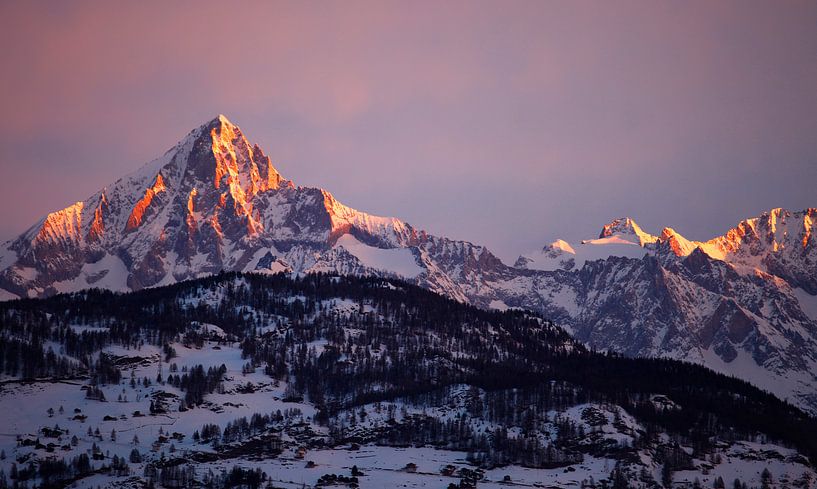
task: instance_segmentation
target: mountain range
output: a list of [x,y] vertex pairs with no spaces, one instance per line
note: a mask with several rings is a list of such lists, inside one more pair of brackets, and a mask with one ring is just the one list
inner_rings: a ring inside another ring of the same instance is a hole
[[324,272],[401,278],[443,295],[484,308],[534,310],[553,320],[590,348],[619,352],[629,356],[658,356],[691,361],[749,381],[813,413],[817,411],[817,237],[817,208],[798,211],[775,209],[739,223],[733,229],[706,242],[690,241],[669,227],[656,236],[644,231],[630,218],[616,219],[603,227],[598,237],[573,244],[559,240],[506,265],[484,246],[430,234],[396,218],[374,216],[342,205],[325,189],[297,186],[278,172],[267,155],[223,115],[193,130],[162,156],[85,199],[44,217],[20,236],[0,245],[0,298],[41,297],[93,287],[125,292],[164,285],[225,271],[272,273]]

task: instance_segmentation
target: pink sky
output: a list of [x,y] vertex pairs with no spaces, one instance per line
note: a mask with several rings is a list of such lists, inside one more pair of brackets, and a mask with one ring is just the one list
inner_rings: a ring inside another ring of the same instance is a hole
[[594,236],[613,217],[631,215],[649,232],[668,225],[694,239],[706,239],[747,217],[773,207],[817,207],[817,3],[811,2],[377,2],[215,2],[2,2],[0,101],[5,116],[0,121],[0,239],[12,238],[48,212],[84,198],[166,150],[192,128],[223,112],[271,155],[281,173],[299,184],[328,188],[345,204],[370,212],[396,216],[436,233],[486,244],[506,259],[560,237],[577,239]]

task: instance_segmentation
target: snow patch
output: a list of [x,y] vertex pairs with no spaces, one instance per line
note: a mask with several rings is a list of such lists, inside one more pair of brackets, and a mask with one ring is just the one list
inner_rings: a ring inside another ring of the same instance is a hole
[[13,250],[10,249],[11,242],[9,241],[2,245],[2,248],[0,248],[0,270],[4,270],[8,268],[14,264],[18,258],[17,253]]
[[804,314],[812,320],[817,321],[817,296],[811,294],[800,288],[796,288],[792,290],[795,297],[796,297]]
[[568,243],[562,239],[558,239],[550,245],[550,249],[557,250],[575,255],[576,253],[575,249]]
[[581,245],[619,245],[640,246],[639,244],[627,239],[620,235],[615,235],[607,237],[587,240],[582,240]]
[[18,276],[30,282],[35,280],[40,273],[34,268],[30,267],[18,267],[14,269]]
[[647,254],[649,250],[619,236],[611,236],[611,237],[587,240],[573,246],[563,241],[559,240],[539,251],[522,256],[526,259],[526,267],[530,269],[548,271],[563,269],[579,269],[588,261],[606,259],[612,256],[641,259]]
[[0,288],[0,301],[7,301],[17,299],[19,298],[19,296],[4,289]]
[[73,279],[54,283],[54,288],[59,292],[65,293],[70,292],[74,292],[91,287],[102,288],[114,291],[128,291],[127,280],[129,273],[124,263],[120,258],[107,253],[103,258],[94,263],[86,263],[81,269],[79,276]]
[[421,267],[417,265],[415,258],[411,250],[404,248],[383,249],[370,246],[363,244],[350,234],[345,234],[338,239],[336,246],[341,246],[347,251],[361,261],[362,264],[373,269],[388,271],[407,278],[415,278],[424,271]]

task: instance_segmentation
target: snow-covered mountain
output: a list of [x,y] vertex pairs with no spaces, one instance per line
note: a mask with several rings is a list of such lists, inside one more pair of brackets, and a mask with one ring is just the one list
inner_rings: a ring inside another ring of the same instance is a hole
[[630,218],[616,219],[604,227],[598,238],[571,245],[560,241],[518,259],[515,266],[535,272],[534,287],[520,295],[510,291],[504,302],[517,307],[529,299],[536,289],[542,300],[536,305],[562,324],[571,326],[574,335],[589,345],[635,356],[666,356],[704,364],[716,370],[745,378],[801,405],[817,406],[817,378],[817,300],[814,280],[817,276],[817,255],[814,238],[816,208],[798,212],[775,209],[756,218],[745,220],[722,236],[703,242],[690,241],[671,228],[664,228],[658,237],[645,232]]
[[9,293],[24,296],[39,296],[91,287],[127,290],[165,284],[223,270],[308,271],[334,267],[351,274],[365,271],[367,258],[375,265],[394,265],[403,276],[420,273],[409,250],[381,251],[414,245],[423,237],[397,219],[375,217],[343,206],[323,189],[298,187],[281,176],[259,146],[250,144],[238,127],[221,116],[194,130],[160,158],[77,203],[48,215],[19,237],[3,246],[1,285]]
[[304,272],[318,271],[403,277],[439,293],[483,307],[535,309],[552,318],[590,346],[641,356],[667,356],[702,363],[716,370],[740,376],[814,411],[817,406],[817,296],[817,253],[814,235],[817,209],[794,212],[777,209],[740,223],[726,234],[706,242],[692,242],[668,227],[656,236],[643,231],[631,218],[617,219],[604,227],[598,238],[570,244],[560,240],[507,266],[483,246],[428,234],[396,218],[377,217],[346,207],[324,189],[297,186],[282,176],[259,147],[250,143],[238,127],[221,115],[193,131],[161,157],[80,202],[46,216],[19,237],[0,246],[0,297],[43,296],[90,287],[131,290],[166,284],[219,271]]

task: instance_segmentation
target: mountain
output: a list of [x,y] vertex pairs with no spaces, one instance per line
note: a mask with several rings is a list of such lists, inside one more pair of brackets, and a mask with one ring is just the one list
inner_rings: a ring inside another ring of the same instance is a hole
[[[575,244],[551,245],[517,260],[517,266],[542,271],[539,288],[551,291],[539,308],[571,329],[575,337],[593,347],[617,351],[633,356],[663,356],[699,362],[719,371],[745,378],[811,409],[816,405],[817,300],[814,279],[817,275],[817,255],[814,238],[816,209],[797,212],[775,209],[756,218],[745,220],[722,236],[703,242],[690,241],[669,227],[656,236],[645,233],[632,219],[622,218],[605,225],[598,238]],[[530,298],[515,296],[505,300],[511,306]]]
[[723,235],[706,242],[692,242],[668,227],[656,236],[643,231],[632,219],[622,217],[604,226],[598,238],[572,244],[560,240],[507,266],[483,246],[428,234],[396,218],[378,217],[346,207],[324,189],[297,186],[274,169],[268,156],[223,115],[195,129],[161,157],[82,201],[46,216],[22,235],[0,246],[0,294],[4,298],[45,296],[95,287],[124,291],[155,287],[222,271],[260,272],[327,272],[402,278],[452,298],[485,308],[520,308],[537,311],[568,329],[575,337],[593,348],[616,351],[632,356],[660,356],[690,360],[750,381],[817,413],[817,248],[815,244],[815,208],[793,213],[779,208],[743,222]]
[[0,409],[4,414],[0,444],[0,484],[4,487],[349,487],[562,487],[609,488],[732,487],[735,479],[751,487],[810,487],[817,476],[817,420],[746,382],[688,363],[665,359],[634,359],[589,351],[560,328],[531,312],[482,310],[398,280],[354,276],[226,273],[125,294],[94,290],[45,298],[0,303],[0,371]]
[[[395,248],[418,241],[414,230],[397,220],[374,217],[345,207],[322,189],[298,187],[282,177],[259,146],[250,144],[238,128],[221,115],[193,131],[163,156],[80,202],[50,214],[5,247],[0,287],[19,295],[44,295],[90,287],[101,287],[117,290],[135,290],[225,270],[310,270],[322,267],[322,260],[346,263],[352,273],[364,267],[347,251],[339,249],[330,256],[325,253],[344,235],[349,235],[344,242],[353,245],[355,236],[382,248]],[[398,251],[395,260],[406,258]]]
[[346,207],[324,189],[297,186],[282,177],[259,147],[248,142],[239,128],[221,115],[193,131],[161,157],[84,200],[47,216],[17,238],[0,247],[0,286],[5,296],[43,296],[95,287],[124,291],[166,284],[224,270],[271,272],[284,271],[309,272],[330,270],[345,273],[385,273],[414,279],[424,273],[424,282],[462,300],[468,299],[457,285],[453,267],[465,274],[481,266],[503,266],[487,249],[469,243],[431,236],[397,219],[374,216]]

